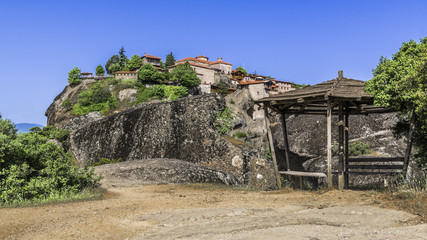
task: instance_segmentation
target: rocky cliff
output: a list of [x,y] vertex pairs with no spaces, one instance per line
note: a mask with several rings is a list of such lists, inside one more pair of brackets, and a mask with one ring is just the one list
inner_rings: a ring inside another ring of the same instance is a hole
[[174,101],[146,103],[103,118],[87,123],[80,128],[72,132],[70,137],[71,149],[78,162],[82,165],[96,161],[100,158],[135,160],[143,161],[150,158],[173,158],[213,168],[233,175],[239,183],[264,188],[276,188],[272,162],[264,157],[261,152],[247,145],[236,146],[218,135],[213,126],[218,111],[225,107],[225,102],[223,98],[217,95],[204,95],[179,99]]

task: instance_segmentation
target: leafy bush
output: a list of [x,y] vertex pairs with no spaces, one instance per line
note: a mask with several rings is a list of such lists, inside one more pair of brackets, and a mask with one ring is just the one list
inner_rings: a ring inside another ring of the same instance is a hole
[[[365,155],[371,153],[371,151],[370,146],[366,143],[358,141],[354,141],[356,142],[349,143],[349,156],[356,156]],[[337,142],[334,142],[333,146],[332,147],[332,154],[334,155],[338,155],[339,151],[339,147]]]
[[81,76],[81,72],[79,68],[75,67],[68,73],[68,82],[71,86],[75,86],[81,83],[82,81]]
[[95,162],[90,165],[93,166],[98,166],[108,164],[114,163],[118,163],[123,162],[123,159],[122,158],[116,159],[100,158],[99,157],[98,161]]
[[236,132],[234,135],[235,137],[240,138],[246,138],[247,136],[248,135],[244,132]]
[[175,82],[177,82],[183,86],[187,87],[188,88],[192,88],[198,86],[201,82],[197,75],[191,66],[187,61],[185,64],[180,64],[173,69],[170,75],[170,79]]
[[0,126],[7,125],[15,130],[11,132],[0,132],[0,184],[1,188],[0,197],[0,205],[9,205],[24,201],[38,201],[49,198],[53,195],[72,195],[77,194],[87,187],[95,187],[99,179],[94,176],[93,169],[85,168],[80,168],[73,164],[73,160],[70,153],[66,153],[62,147],[52,142],[48,141],[52,136],[63,138],[65,133],[51,127],[40,129],[32,132],[15,135],[16,130],[11,123],[0,118]]
[[138,78],[142,81],[148,81],[160,83],[165,80],[165,76],[164,74],[159,72],[159,70],[149,63],[144,65],[139,69],[138,74]]
[[98,111],[103,114],[104,114],[116,108],[118,104],[117,100],[111,93],[107,87],[102,87],[98,81],[90,90],[85,90],[80,93],[78,97],[77,104],[73,105],[72,114],[80,116],[94,111]]
[[65,99],[62,104],[62,108],[63,107],[67,109],[71,108],[71,104],[72,105],[70,100],[69,99]]
[[135,104],[137,104],[149,101],[151,99],[162,99],[175,100],[179,98],[184,97],[188,95],[188,91],[186,87],[180,86],[175,86],[157,85],[148,88],[141,84],[141,85],[138,86]]
[[98,65],[96,68],[96,76],[103,76],[105,75],[105,71],[102,66],[103,65]]
[[220,135],[222,135],[226,134],[232,130],[234,115],[233,111],[228,107],[227,107],[222,110],[218,111],[216,115],[216,118],[213,124],[215,128],[216,128]]

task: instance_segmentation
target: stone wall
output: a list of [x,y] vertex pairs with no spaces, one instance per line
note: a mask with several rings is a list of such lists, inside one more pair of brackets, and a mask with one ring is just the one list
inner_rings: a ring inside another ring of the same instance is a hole
[[276,184],[271,160],[265,159],[260,152],[247,146],[237,147],[217,134],[213,126],[217,112],[225,106],[225,100],[217,95],[204,95],[200,96],[189,97],[170,102],[156,102],[146,103],[141,105],[87,124],[71,133],[70,139],[72,152],[80,165],[93,162],[101,158],[132,160],[142,160],[150,158],[173,158],[209,167],[232,174],[240,183],[263,188],[275,188]]
[[202,67],[198,67],[193,65],[194,66],[190,66],[194,69],[201,81],[201,84],[212,84],[214,83],[215,75],[215,70],[207,68]]

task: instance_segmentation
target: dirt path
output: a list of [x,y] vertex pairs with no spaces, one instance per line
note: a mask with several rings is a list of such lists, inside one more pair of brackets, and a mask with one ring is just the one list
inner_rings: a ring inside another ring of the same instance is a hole
[[263,192],[221,189],[206,185],[150,185],[127,188],[110,188],[105,199],[96,201],[80,202],[33,207],[0,209],[0,239],[278,239],[282,238],[307,239],[427,239],[427,224],[416,224],[416,216],[405,212],[382,208],[375,196],[369,192],[353,191],[331,191],[320,193],[294,191],[286,192]]

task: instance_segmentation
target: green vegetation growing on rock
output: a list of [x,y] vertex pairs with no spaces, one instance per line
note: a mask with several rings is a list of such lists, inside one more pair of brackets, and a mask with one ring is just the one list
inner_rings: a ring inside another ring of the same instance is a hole
[[224,109],[217,112],[216,117],[216,118],[213,124],[215,128],[216,128],[220,135],[223,135],[229,133],[232,129],[233,125],[234,113],[231,108],[227,107],[224,108]]
[[98,111],[102,114],[105,114],[110,111],[115,109],[118,104],[117,100],[111,93],[107,87],[103,87],[99,81],[91,89],[83,91],[79,94],[77,104],[73,105],[72,114],[78,116],[86,114],[94,111]]
[[179,98],[184,97],[188,95],[188,91],[186,87],[180,86],[155,85],[154,87],[148,87],[148,88],[141,84],[138,88],[137,91],[137,99],[135,102],[135,104],[146,102],[152,99],[157,99],[161,100],[164,99],[171,100],[175,100]]
[[25,202],[37,203],[59,198],[72,197],[79,194],[86,188],[95,187],[100,178],[94,176],[93,169],[85,168],[80,168],[73,163],[73,159],[70,153],[66,153],[62,147],[48,140],[56,137],[63,138],[65,133],[50,127],[28,133],[16,134],[16,129],[10,121],[4,120],[0,116],[0,184],[1,188],[0,197],[0,206],[14,205]]
[[375,97],[374,103],[381,106],[392,107],[399,111],[400,122],[395,126],[395,132],[398,136],[409,132],[409,125],[412,120],[414,127],[414,145],[417,151],[416,158],[419,164],[424,167],[427,167],[427,74],[427,36],[418,43],[412,40],[403,44],[397,53],[393,55],[392,59],[381,57],[379,64],[373,71],[374,77],[370,81],[366,82],[366,90]]
[[79,68],[75,67],[68,73],[68,82],[71,86],[75,86],[81,83],[82,81],[81,76],[81,72]]
[[123,162],[123,159],[122,158],[116,159],[100,158],[99,157],[98,161],[95,162],[90,165],[93,166],[93,167],[107,164],[118,163]]
[[[356,142],[349,143],[349,156],[357,156],[366,155],[370,153],[371,153],[371,149],[369,145],[369,144],[362,142],[358,141],[354,141]],[[338,155],[339,149],[337,141],[336,143],[335,141],[332,147],[332,151],[333,155]]]

